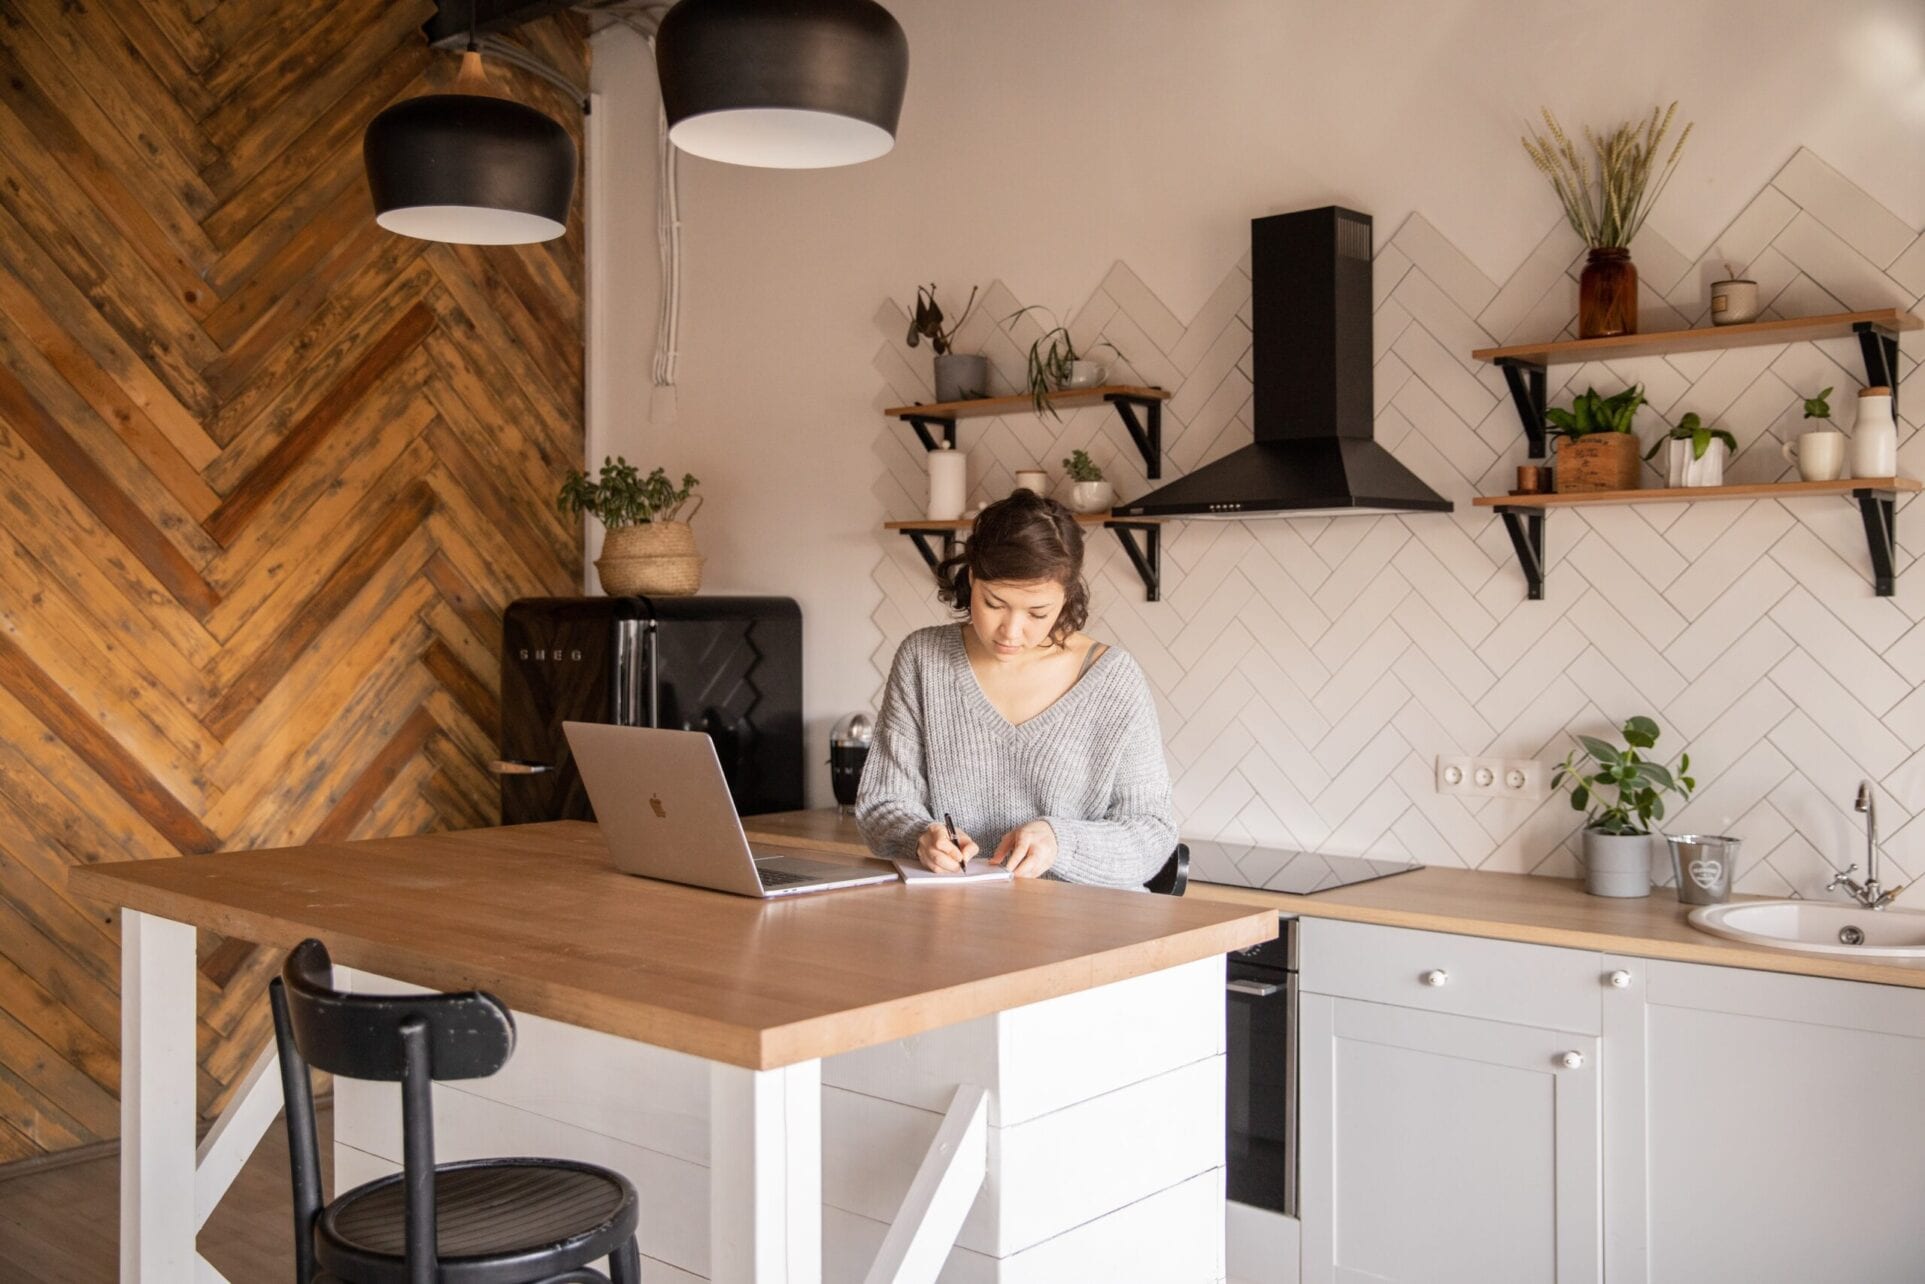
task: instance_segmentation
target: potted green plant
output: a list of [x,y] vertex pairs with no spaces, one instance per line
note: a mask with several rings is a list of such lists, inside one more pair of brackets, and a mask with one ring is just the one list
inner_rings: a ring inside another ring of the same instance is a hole
[[979,354],[962,354],[951,351],[955,336],[970,314],[977,296],[977,288],[973,286],[962,314],[951,324],[937,302],[935,283],[918,287],[915,309],[906,338],[908,346],[917,347],[924,338],[928,339],[934,351],[934,372],[935,394],[938,403],[979,399],[988,396],[988,366],[986,357]]
[[[1106,371],[1102,364],[1088,359],[1088,353],[1078,351],[1068,329],[1045,307],[1030,305],[1010,315],[1004,322],[1007,326],[1031,310],[1041,311],[1053,324],[1030,345],[1027,356],[1026,389],[1037,411],[1059,418],[1047,396],[1051,392],[1074,388],[1096,387],[1102,384]],[[1090,351],[1105,347],[1120,359],[1127,360],[1112,344],[1101,340]]]
[[1810,481],[1834,480],[1841,475],[1845,457],[1845,436],[1831,421],[1831,410],[1828,399],[1834,388],[1826,387],[1814,396],[1802,398],[1804,420],[1815,421],[1814,425],[1790,441],[1782,443],[1781,452],[1787,461],[1796,465],[1803,480]]
[[[611,595],[685,596],[698,592],[703,564],[689,522],[701,505],[701,497],[694,494],[698,479],[686,473],[678,487],[659,466],[645,477],[621,456],[605,459],[596,481],[580,470],[571,471],[561,485],[556,506],[564,513],[594,516],[607,530],[602,552],[595,564],[603,590]],[[681,514],[692,498],[695,505],[684,520]]]
[[1661,733],[1654,719],[1635,715],[1620,727],[1624,747],[1588,735],[1576,735],[1578,745],[1553,772],[1552,785],[1568,789],[1572,808],[1587,813],[1582,842],[1588,892],[1598,896],[1639,897],[1650,894],[1653,826],[1665,816],[1664,796],[1672,793],[1687,801],[1696,786],[1687,752],[1671,767],[1646,758],[1640,751],[1652,751]]
[[1677,110],[1675,101],[1661,113],[1656,107],[1641,129],[1628,121],[1602,136],[1587,128],[1583,135],[1594,157],[1586,157],[1564,132],[1548,109],[1540,109],[1549,136],[1532,133],[1521,140],[1533,164],[1550,179],[1569,223],[1590,250],[1580,279],[1578,329],[1580,339],[1637,333],[1637,274],[1628,249],[1673,173],[1692,126],[1687,124],[1660,167],[1656,158]]
[[1559,440],[1554,467],[1555,489],[1559,494],[1636,489],[1639,482],[1640,444],[1633,427],[1636,411],[1646,401],[1640,384],[1606,397],[1589,388],[1574,399],[1570,409],[1553,408],[1546,411],[1546,419]]
[[1061,462],[1071,483],[1065,505],[1076,513],[1095,513],[1108,511],[1114,504],[1114,487],[1105,479],[1101,468],[1095,464],[1086,450],[1078,448]]
[[1732,434],[1724,429],[1704,427],[1698,413],[1688,412],[1655,443],[1643,458],[1652,461],[1661,450],[1667,450],[1667,484],[1675,488],[1715,487],[1723,484],[1723,468],[1730,454],[1735,453],[1736,443]]

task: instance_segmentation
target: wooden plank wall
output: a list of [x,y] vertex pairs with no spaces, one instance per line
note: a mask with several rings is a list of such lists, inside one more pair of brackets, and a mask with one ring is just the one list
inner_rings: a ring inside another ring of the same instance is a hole
[[[581,229],[545,246],[482,250],[409,241],[375,227],[359,154],[364,124],[386,104],[448,82],[454,59],[429,51],[418,29],[430,0],[0,0],[0,1163],[112,1138],[117,1132],[118,946],[114,915],[64,890],[69,864],[482,825],[498,819],[492,779],[500,610],[516,596],[572,592],[580,580],[580,530],[553,511],[555,487],[582,454]],[[266,953],[203,933],[199,1041],[202,1109],[215,1113],[268,1034]],[[586,44],[578,21],[565,14],[517,33],[552,65],[586,84]],[[547,84],[494,64],[495,85],[580,130],[580,110]]]

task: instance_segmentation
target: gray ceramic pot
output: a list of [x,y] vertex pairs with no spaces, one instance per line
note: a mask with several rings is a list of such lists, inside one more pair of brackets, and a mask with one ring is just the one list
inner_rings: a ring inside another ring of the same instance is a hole
[[1608,835],[1593,829],[1583,831],[1582,846],[1586,869],[1586,890],[1593,895],[1622,898],[1647,897],[1652,888],[1651,871],[1654,838],[1650,835]]
[[935,356],[934,361],[935,393],[937,402],[944,403],[982,398],[988,395],[988,360],[984,355],[951,353]]

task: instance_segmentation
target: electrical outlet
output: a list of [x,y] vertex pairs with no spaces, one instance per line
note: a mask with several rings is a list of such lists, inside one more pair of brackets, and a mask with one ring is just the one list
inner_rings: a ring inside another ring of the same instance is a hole
[[1497,797],[1536,801],[1546,796],[1546,776],[1543,764],[1533,759],[1512,760],[1499,758],[1440,754],[1436,760],[1436,792],[1464,796]]

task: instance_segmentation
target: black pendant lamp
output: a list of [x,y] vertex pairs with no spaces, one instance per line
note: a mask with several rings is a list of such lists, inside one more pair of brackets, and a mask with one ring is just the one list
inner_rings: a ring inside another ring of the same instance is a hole
[[436,242],[481,245],[527,244],[563,236],[573,192],[577,162],[575,143],[561,124],[531,106],[491,95],[480,65],[480,53],[468,50],[451,92],[413,97],[390,106],[371,121],[363,138],[364,161],[379,226],[400,234]]
[[671,142],[684,151],[715,161],[774,168],[817,168],[857,163],[880,157],[892,148],[908,74],[908,44],[900,24],[875,0],[681,0],[662,18],[656,40],[657,69]]

